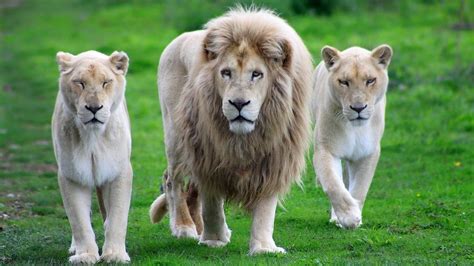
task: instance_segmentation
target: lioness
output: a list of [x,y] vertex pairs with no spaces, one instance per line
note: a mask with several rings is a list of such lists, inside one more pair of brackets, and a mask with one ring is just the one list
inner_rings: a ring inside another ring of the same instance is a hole
[[[362,222],[361,212],[370,185],[373,177],[380,154],[380,142],[384,130],[385,98],[388,82],[387,68],[392,56],[392,49],[387,45],[382,45],[370,51],[357,47],[353,47],[341,52],[334,48],[326,46],[322,49],[322,57],[324,61],[319,64],[314,72],[313,109],[313,117],[316,122],[315,134],[314,165],[318,180],[323,189],[330,199],[332,205],[330,221],[344,228],[358,228]],[[341,159],[345,162],[346,171],[342,172]]]
[[[284,21],[269,11],[236,9],[208,22],[204,30],[182,34],[167,47],[161,56],[158,73],[158,85],[164,125],[168,164],[165,197],[160,196],[151,207],[150,216],[155,221],[163,217],[162,212],[169,208],[172,233],[179,237],[197,237],[197,231],[186,202],[187,193],[183,193],[183,178],[188,175],[197,184],[202,210],[203,227],[199,243],[214,247],[226,245],[230,240],[231,232],[227,226],[224,211],[224,200],[236,201],[253,214],[250,244],[250,254],[266,252],[286,252],[283,248],[277,247],[273,239],[273,226],[278,197],[287,192],[292,182],[299,180],[299,176],[305,167],[305,152],[308,146],[309,128],[309,107],[312,65],[311,56],[297,33]],[[195,221],[199,221],[200,217],[193,216]],[[162,202],[166,199],[167,209]]]
[[109,56],[93,51],[87,51],[76,56],[62,52],[56,53],[60,71],[59,89],[52,121],[52,134],[55,154],[58,165],[58,176],[60,189],[64,205],[72,231],[72,242],[69,250],[73,255],[68,260],[73,263],[96,263],[99,259],[98,250],[90,218],[92,189],[97,189],[102,214],[104,218],[105,240],[100,258],[107,262],[128,262],[130,259],[126,251],[125,242],[128,214],[130,204],[132,184],[132,169],[130,161],[131,145],[130,124],[124,95],[126,82],[125,77],[128,67],[128,56],[123,52],[114,52]]

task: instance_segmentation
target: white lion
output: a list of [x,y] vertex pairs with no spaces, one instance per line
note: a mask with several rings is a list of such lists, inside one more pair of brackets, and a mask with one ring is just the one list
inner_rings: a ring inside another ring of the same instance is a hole
[[[315,134],[314,165],[318,180],[331,202],[331,221],[344,228],[358,228],[362,222],[362,208],[377,165],[380,154],[380,141],[383,134],[386,97],[385,98],[388,82],[387,68],[392,56],[392,49],[387,45],[382,45],[370,51],[357,47],[353,47],[341,52],[334,48],[327,46],[322,49],[322,56],[324,61],[319,64],[314,74],[313,109],[313,115],[316,122]],[[345,162],[345,170],[343,175],[341,160]]]
[[99,260],[98,249],[90,220],[91,202],[91,193],[96,187],[104,221],[105,233],[105,241],[100,258],[107,262],[128,262],[130,259],[126,251],[125,242],[128,214],[130,204],[132,185],[132,170],[130,161],[131,145],[130,124],[124,95],[126,82],[125,77],[128,67],[128,56],[123,52],[114,52],[110,57],[92,50],[75,56],[70,53],[57,52],[57,60],[60,70],[59,91],[52,121],[52,134],[55,154],[58,165],[58,179],[64,205],[71,227],[73,236],[70,251],[73,255],[68,260],[73,263],[94,263]]
[[[269,11],[237,9],[210,21],[203,30],[182,34],[167,47],[161,57],[158,75],[158,83],[165,133],[166,148],[168,163],[165,196],[161,196],[151,205],[150,216],[156,223],[169,208],[172,232],[176,237],[197,237],[200,232],[200,243],[210,246],[225,246],[230,240],[231,232],[227,226],[224,211],[224,200],[236,201],[253,214],[250,247],[250,254],[269,252],[284,252],[283,248],[277,247],[273,239],[273,226],[278,197],[287,192],[291,184],[297,180],[305,167],[305,152],[308,146],[310,128],[309,115],[312,63],[310,55],[297,33],[284,21]],[[183,180],[184,176],[191,176],[192,188],[195,183],[198,188],[202,210],[203,229],[201,234],[200,221],[201,206],[196,204],[189,208],[186,199],[190,195],[183,192]]]

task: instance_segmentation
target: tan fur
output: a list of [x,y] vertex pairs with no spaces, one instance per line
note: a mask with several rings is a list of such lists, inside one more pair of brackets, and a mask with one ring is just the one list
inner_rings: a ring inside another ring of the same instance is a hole
[[130,161],[131,145],[130,124],[124,96],[126,83],[125,76],[128,66],[128,56],[122,52],[115,52],[109,56],[93,51],[87,51],[76,56],[58,51],[57,60],[60,70],[59,89],[52,121],[52,134],[55,154],[58,165],[58,179],[65,209],[70,223],[73,235],[70,251],[70,262],[90,264],[99,261],[98,250],[90,220],[91,194],[95,187],[98,195],[100,209],[104,218],[105,238],[101,259],[107,262],[126,262],[130,260],[125,247],[125,240],[132,185],[132,170]]
[[[382,45],[370,51],[357,47],[353,47],[341,52],[334,48],[327,46],[322,49],[322,56],[324,60],[317,67],[314,76],[314,87],[312,103],[313,107],[313,117],[316,122],[315,134],[314,165],[318,180],[331,201],[331,221],[344,228],[357,228],[362,222],[362,209],[380,154],[380,143],[384,130],[385,98],[388,82],[387,70],[392,54],[392,49],[387,45]],[[346,167],[343,175],[341,161],[344,161]]]
[[[218,219],[218,235],[226,239],[206,239],[207,224],[204,216],[204,231],[200,242],[210,245],[224,245],[230,236],[230,231],[226,231],[222,226],[226,227],[220,201],[224,199],[240,203],[244,208],[253,212],[254,219],[258,219],[260,209],[276,207],[276,198],[285,194],[293,182],[298,182],[305,165],[304,155],[308,145],[309,123],[308,109],[311,83],[311,58],[301,39],[291,27],[271,12],[263,10],[246,11],[239,8],[211,21],[202,30],[181,35],[166,48],[160,60],[158,82],[165,130],[171,185],[179,186],[185,176],[191,176],[198,184],[204,214],[217,208],[219,213],[208,219]],[[253,125],[242,123],[234,127],[231,121],[234,110],[227,102],[242,99],[250,102],[247,109],[243,108],[240,113],[255,119]],[[269,235],[251,247],[251,253],[268,252],[280,252]],[[250,76],[253,70],[260,70],[264,75],[254,80]],[[177,193],[166,189],[168,201],[173,201]],[[232,78],[225,76],[221,72],[224,67],[232,70]],[[176,216],[171,212],[172,225]]]

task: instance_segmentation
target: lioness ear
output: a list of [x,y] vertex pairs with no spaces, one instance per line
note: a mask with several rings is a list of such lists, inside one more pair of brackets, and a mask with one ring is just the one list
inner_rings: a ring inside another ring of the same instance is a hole
[[271,39],[264,42],[261,46],[262,52],[265,57],[270,59],[279,64],[284,68],[288,68],[291,64],[292,54],[292,47],[289,41],[285,39]]
[[337,49],[330,46],[324,46],[321,51],[321,54],[326,66],[327,70],[330,70],[339,59],[340,58],[339,53],[340,53]]
[[126,53],[122,51],[121,52],[115,51],[110,55],[110,59],[109,59],[112,65],[112,70],[117,74],[121,75],[125,75],[126,74],[128,69],[129,59]]
[[59,66],[59,68],[60,72],[65,74],[71,70],[71,66],[74,55],[60,51],[56,54],[56,60]]
[[390,63],[393,53],[393,52],[392,48],[388,45],[387,44],[383,44],[372,50],[372,57],[376,59],[378,64],[380,64],[384,69],[387,68]]

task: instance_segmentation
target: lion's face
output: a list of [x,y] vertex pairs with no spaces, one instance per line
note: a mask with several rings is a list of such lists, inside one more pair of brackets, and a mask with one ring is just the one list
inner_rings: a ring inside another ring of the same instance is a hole
[[382,98],[386,91],[388,83],[387,68],[392,55],[392,49],[387,45],[382,45],[370,52],[364,49],[355,47],[340,52],[333,48],[327,46],[323,48],[322,54],[329,72],[329,85],[333,98],[341,105],[343,115],[355,126],[363,125],[372,117],[376,103]]
[[57,56],[58,63],[60,64],[61,74],[60,85],[61,83],[61,92],[68,109],[76,116],[77,120],[87,128],[96,129],[103,129],[107,123],[111,115],[117,108],[122,101],[125,89],[125,80],[124,76],[126,72],[128,64],[128,56],[124,53],[114,52],[110,57],[96,52],[89,52],[83,53],[77,56],[60,52]]
[[215,70],[219,73],[215,73],[217,89],[222,99],[222,110],[229,123],[229,127],[232,132],[236,134],[246,134],[252,132],[255,127],[255,123],[259,115],[260,109],[265,98],[271,82],[268,73],[268,69],[263,59],[259,56],[251,49],[244,50],[236,48],[230,51],[221,58],[221,62]]

